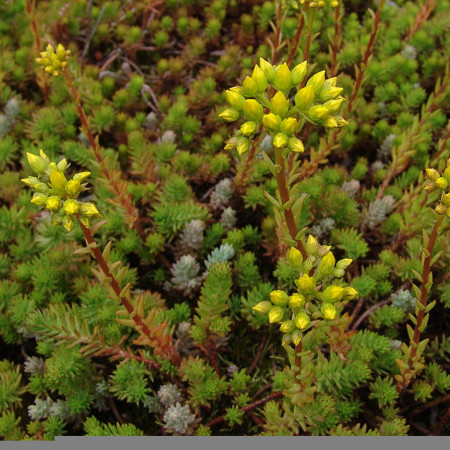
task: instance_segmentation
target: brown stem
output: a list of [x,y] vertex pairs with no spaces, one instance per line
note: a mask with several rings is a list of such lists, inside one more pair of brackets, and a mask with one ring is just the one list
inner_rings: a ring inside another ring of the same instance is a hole
[[[136,312],[128,298],[122,295],[120,285],[110,270],[108,264],[96,243],[94,238],[90,230],[82,224],[80,220],[78,219],[82,231],[87,242],[92,250],[101,270],[108,279],[114,292],[125,308],[136,325],[137,329],[147,336],[150,341],[154,341],[155,337],[145,323],[139,314]],[[180,361],[179,356],[170,343],[162,346],[161,349],[163,352],[174,364],[179,365]]]
[[331,57],[332,63],[330,71],[330,77],[334,77],[336,72],[337,62],[337,54],[339,49],[340,41],[339,35],[341,15],[340,14],[340,4],[335,9],[335,14],[334,21],[335,19],[334,33],[334,37]]
[[406,42],[420,29],[431,14],[436,5],[436,0],[426,0],[425,4],[419,10],[414,21],[405,37],[402,41]]
[[[306,61],[309,59],[310,48],[313,36],[314,35],[313,28],[314,19],[316,14],[316,9],[312,9],[311,11],[311,15],[308,24],[308,32],[305,45],[305,49],[303,57],[303,60]],[[302,85],[306,84],[306,77],[305,79]]]
[[[427,114],[433,112],[436,108],[436,101],[444,92],[447,85],[448,79],[450,76],[450,72],[447,76],[447,79],[442,80],[442,83],[435,95],[434,100],[428,107],[422,117],[418,125],[416,134],[412,132],[405,147],[406,152],[411,148],[414,139],[420,132],[427,119]],[[383,196],[387,188],[390,184],[393,178],[404,169],[404,162],[400,157],[392,163],[384,180],[377,195],[377,199],[381,199]],[[441,151],[444,150],[442,146]]]
[[439,436],[441,435],[443,431],[445,426],[450,419],[450,408],[448,408],[447,411],[442,418],[436,428],[433,434],[434,435]]
[[281,33],[282,11],[282,4],[281,0],[278,1],[277,10],[277,23],[274,47],[273,64],[276,65],[278,60],[278,53],[277,51],[280,44],[281,38]]
[[[300,14],[300,20],[299,25],[297,29],[296,34],[293,40],[292,44],[288,58],[287,63],[288,66],[291,66],[294,61],[295,55],[298,48],[298,47],[302,32],[305,22],[303,11]],[[306,1],[303,6],[304,12],[306,13],[308,9],[308,4]]]
[[368,317],[379,308],[391,302],[391,299],[388,299],[374,305],[370,308],[364,312],[356,322],[351,326],[351,330],[356,330],[367,317]]
[[[279,397],[283,395],[281,391],[277,391],[264,398],[253,403],[243,408],[240,408],[240,410],[246,412],[250,411],[259,406],[269,401]],[[220,423],[225,420],[225,415],[222,415],[212,420],[206,424],[206,427],[211,427]]]
[[[373,47],[379,26],[381,13],[385,0],[381,0],[378,6],[374,22],[374,26],[359,70],[353,93],[347,106],[347,112],[349,115],[352,110],[354,102],[359,92],[362,83],[366,65],[372,52]],[[342,132],[344,128],[337,128],[330,137],[326,146],[313,155],[309,161],[305,160],[301,171],[305,177],[313,175],[322,161],[326,161],[326,156],[329,155],[336,143],[339,136]]]
[[[422,283],[419,301],[423,308],[421,308],[416,318],[416,324],[415,324],[413,337],[410,342],[410,352],[408,362],[409,369],[407,371],[412,372],[413,363],[417,353],[417,349],[421,335],[420,329],[426,314],[425,307],[426,309],[429,290],[428,283],[430,278],[431,268],[431,260],[433,257],[433,252],[438,235],[439,228],[443,222],[445,215],[439,215],[435,222],[426,248],[428,256],[426,256],[423,262],[422,279]],[[402,392],[408,385],[410,381],[410,376],[404,377],[397,385],[397,389]]]
[[[275,152],[276,158],[276,164],[280,166],[280,169],[276,177],[282,205],[289,201],[290,197],[286,179],[284,158],[282,154],[282,151],[277,149]],[[301,252],[304,260],[307,258],[307,254],[303,244],[300,239],[296,239],[297,233],[297,226],[295,222],[294,216],[291,208],[289,208],[284,210],[284,217],[290,234],[292,239],[296,241],[298,250]]]
[[134,226],[141,236],[145,238],[145,234],[138,221],[136,221],[136,211],[132,203],[130,198],[126,198],[123,193],[116,180],[112,176],[107,167],[104,160],[101,155],[100,149],[96,139],[95,139],[82,106],[80,96],[75,87],[69,74],[68,70],[64,70],[63,73],[69,92],[75,103],[78,115],[81,122],[82,126],[86,133],[92,149],[102,171],[104,175],[108,180],[114,194],[116,195],[126,212],[128,217],[132,222]]
[[251,365],[247,371],[247,374],[251,375],[250,374],[255,368],[256,367],[261,356],[266,342],[267,340],[267,334],[262,340],[260,344],[256,355]]

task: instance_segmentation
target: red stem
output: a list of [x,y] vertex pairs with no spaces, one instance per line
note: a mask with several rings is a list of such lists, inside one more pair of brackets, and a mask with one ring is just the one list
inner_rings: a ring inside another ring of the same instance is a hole
[[[118,282],[111,272],[107,263],[102,253],[97,245],[93,236],[90,230],[82,224],[80,220],[78,219],[82,231],[87,242],[90,246],[101,269],[104,274],[110,281],[111,286],[114,292],[121,302],[140,331],[148,337],[150,341],[154,341],[155,337],[145,323],[139,314],[136,312],[128,298],[122,295],[121,294],[121,289]],[[168,344],[164,344],[161,348],[166,356],[175,364],[179,365],[180,361],[178,355],[173,348],[170,343]]]
[[337,60],[337,53],[338,53],[340,38],[339,40],[340,18],[341,18],[340,13],[340,5],[338,5],[335,9],[335,16],[334,37],[332,53],[332,64],[330,72],[330,77],[334,77],[335,76]]

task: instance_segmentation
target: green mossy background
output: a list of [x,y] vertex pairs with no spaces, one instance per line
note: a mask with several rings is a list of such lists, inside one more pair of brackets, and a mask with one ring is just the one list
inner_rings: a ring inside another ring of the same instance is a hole
[[[0,2],[0,383],[0,438],[7,440],[50,440],[59,435],[449,435],[450,341],[449,220],[445,221],[435,248],[443,253],[432,268],[433,282],[429,299],[437,301],[422,337],[430,339],[422,358],[423,367],[405,391],[397,392],[395,378],[401,343],[409,343],[406,325],[415,303],[415,271],[421,273],[422,230],[431,231],[438,193],[424,191],[424,168],[441,166],[450,155],[449,136],[449,2],[387,1],[381,12],[380,28],[349,120],[324,163],[313,156],[324,149],[334,130],[307,128],[302,136],[306,151],[301,155],[299,195],[306,194],[299,229],[304,227],[324,245],[331,245],[336,258],[354,258],[345,280],[359,291],[359,298],[349,304],[341,317],[355,314],[353,324],[343,321],[337,329],[317,331],[305,343],[300,384],[296,382],[277,328],[251,309],[276,289],[293,290],[297,273],[286,257],[287,246],[281,243],[274,208],[263,192],[275,195],[277,185],[262,158],[255,157],[244,187],[234,185],[247,159],[223,148],[236,129],[217,116],[226,108],[225,90],[240,84],[262,57],[270,61],[277,16],[277,2],[220,0],[112,1],[102,0],[38,1],[30,17],[25,0]],[[123,265],[122,287],[131,282],[132,292],[156,327],[164,322],[182,361],[179,367],[155,353],[152,347],[136,345],[137,330],[115,320],[124,317],[124,309],[90,270],[97,265],[89,255],[74,252],[85,244],[78,225],[70,232],[52,225],[49,215],[30,203],[31,193],[19,180],[31,174],[25,153],[37,154],[41,147],[53,161],[65,158],[72,164],[68,172],[93,172],[82,201],[95,201],[106,223],[94,234],[101,249],[112,240],[110,260]],[[120,188],[130,197],[138,213],[137,226],[131,227],[126,213],[109,188],[81,130],[76,108],[61,78],[48,77],[34,64],[38,53],[30,18],[35,17],[42,45],[61,43],[73,52],[68,67],[110,172],[120,177]],[[337,55],[337,86],[342,86],[348,103],[371,34],[377,1],[341,1],[340,38]],[[328,4],[316,14],[309,58],[314,73],[331,68],[336,14]],[[291,43],[300,21],[290,4],[280,25],[282,38]],[[303,32],[294,62],[301,62],[307,34]],[[413,28],[425,7],[431,7],[429,16]],[[287,60],[288,46],[278,51],[279,63]],[[270,154],[270,140],[260,144]],[[344,331],[356,324],[355,333]]]

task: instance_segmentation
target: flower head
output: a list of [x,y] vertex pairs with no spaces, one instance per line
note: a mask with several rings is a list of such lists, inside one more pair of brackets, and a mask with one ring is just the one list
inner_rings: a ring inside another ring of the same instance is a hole
[[68,64],[67,59],[70,56],[71,52],[70,50],[66,50],[62,44],[57,44],[56,51],[51,44],[48,44],[45,51],[41,52],[39,58],[36,58],[36,62],[41,66],[45,68],[43,69],[50,74],[56,77],[60,75],[62,71],[66,68]]

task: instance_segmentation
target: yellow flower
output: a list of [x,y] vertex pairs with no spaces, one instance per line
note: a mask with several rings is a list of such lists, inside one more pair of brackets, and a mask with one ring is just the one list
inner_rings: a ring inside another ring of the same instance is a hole
[[283,306],[287,304],[289,300],[288,296],[284,291],[280,290],[275,290],[270,293],[270,299],[273,304],[279,306]]
[[336,309],[333,304],[329,303],[324,303],[321,308],[321,311],[324,318],[328,320],[332,320],[336,317],[337,313]]
[[71,54],[70,50],[66,50],[62,44],[58,44],[55,52],[53,45],[48,44],[45,51],[40,53],[41,58],[36,58],[36,62],[41,66],[44,67],[45,71],[51,74],[56,77],[67,67],[67,59]]
[[64,204],[63,208],[65,213],[69,215],[74,215],[78,213],[79,211],[79,205],[77,201],[73,199],[69,199],[65,201]]
[[260,302],[252,308],[255,311],[262,314],[267,314],[272,309],[272,305],[270,302],[266,301],[261,301],[263,302]]
[[295,325],[301,330],[302,330],[308,327],[310,323],[310,319],[308,315],[303,311],[302,311],[298,313],[295,318]]

